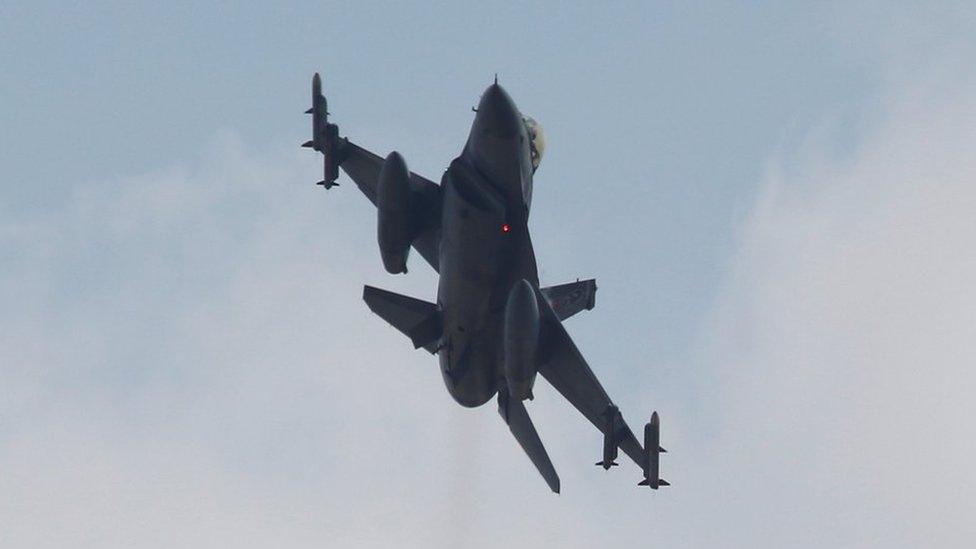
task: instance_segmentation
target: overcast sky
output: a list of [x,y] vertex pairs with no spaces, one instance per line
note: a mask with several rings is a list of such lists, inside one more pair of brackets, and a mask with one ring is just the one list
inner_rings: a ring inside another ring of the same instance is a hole
[[[969,547],[976,538],[976,427],[976,288],[976,12],[970,3],[695,6],[647,2],[600,7],[482,3],[481,7],[335,4],[244,9],[233,5],[13,2],[0,6],[0,530],[3,547],[446,547],[651,545],[667,547]],[[598,307],[566,322],[570,333],[635,430],[657,409],[662,417],[664,491],[638,490],[638,468],[597,469],[602,437],[544,381],[529,408],[562,480],[562,495],[552,495],[489,404],[473,411],[453,404],[433,359],[371,313],[360,300],[363,283],[432,300],[437,277],[414,256],[409,276],[385,275],[375,241],[375,212],[353,185],[322,192],[320,157],[297,147],[308,135],[309,82],[319,70],[341,132],[383,155],[396,148],[414,170],[436,180],[464,143],[478,97],[496,73],[522,110],[545,126],[549,149],[538,172],[531,227],[544,285],[595,276]]]

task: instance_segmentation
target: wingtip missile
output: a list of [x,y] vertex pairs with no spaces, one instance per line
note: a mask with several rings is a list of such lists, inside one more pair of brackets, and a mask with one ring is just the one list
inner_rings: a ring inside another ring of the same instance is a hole
[[329,122],[327,101],[322,92],[321,75],[316,72],[312,79],[312,107],[305,112],[312,115],[312,139],[303,143],[301,147],[310,148],[323,154],[323,167],[324,177],[323,181],[316,183],[328,189],[338,185],[335,181],[339,175],[339,167],[344,158],[343,146],[345,142],[339,137],[338,125]]
[[652,489],[657,489],[661,486],[670,486],[670,484],[659,476],[660,465],[659,460],[660,453],[667,452],[660,445],[660,419],[658,413],[654,411],[651,417],[650,422],[645,425],[644,436],[644,460],[643,467],[644,479],[637,485],[642,486],[648,486]]

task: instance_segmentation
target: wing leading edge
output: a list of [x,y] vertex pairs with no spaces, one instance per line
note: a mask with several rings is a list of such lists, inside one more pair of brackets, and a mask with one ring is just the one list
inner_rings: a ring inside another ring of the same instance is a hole
[[[564,328],[559,318],[546,299],[538,298],[541,320],[541,329],[539,351],[539,373],[598,429],[603,432],[607,424],[605,413],[613,403]],[[644,453],[641,445],[631,430],[621,418],[614,434],[618,446],[639,466],[644,467]]]
[[[320,75],[315,73],[312,84],[312,106],[306,113],[312,115],[312,139],[301,146],[311,148],[321,153],[324,159],[324,180],[317,183],[327,189],[337,185],[336,180],[340,167],[375,206],[377,201],[377,189],[379,174],[385,162],[383,158],[345,138],[339,137],[339,130],[337,125],[328,121],[329,114],[326,100],[322,92]],[[435,271],[439,271],[439,260],[441,189],[439,185],[415,173],[410,172],[410,188],[418,199],[416,217],[419,222],[419,231],[412,245]]]
[[[413,246],[434,270],[439,272],[440,212],[441,190],[440,186],[414,172],[410,172],[410,181],[412,189],[420,199],[418,206],[421,210],[418,217],[423,220],[424,228],[413,242]],[[375,205],[376,203],[378,177],[384,163],[384,159],[346,139],[342,147],[343,159],[339,166],[356,184],[364,195]]]

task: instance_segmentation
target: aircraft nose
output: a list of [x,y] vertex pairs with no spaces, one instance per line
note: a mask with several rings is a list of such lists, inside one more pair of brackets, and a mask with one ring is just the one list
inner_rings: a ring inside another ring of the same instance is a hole
[[517,134],[521,122],[519,113],[513,101],[506,91],[496,83],[488,87],[482,96],[477,111],[476,124],[480,132],[503,138],[510,138]]

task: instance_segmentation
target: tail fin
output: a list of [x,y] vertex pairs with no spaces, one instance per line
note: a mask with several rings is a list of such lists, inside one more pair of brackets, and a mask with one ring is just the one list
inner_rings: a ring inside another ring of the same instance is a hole
[[411,339],[415,348],[423,347],[432,354],[436,354],[438,343],[442,334],[442,328],[440,312],[435,304],[365,285],[363,296],[364,300],[372,311]]

